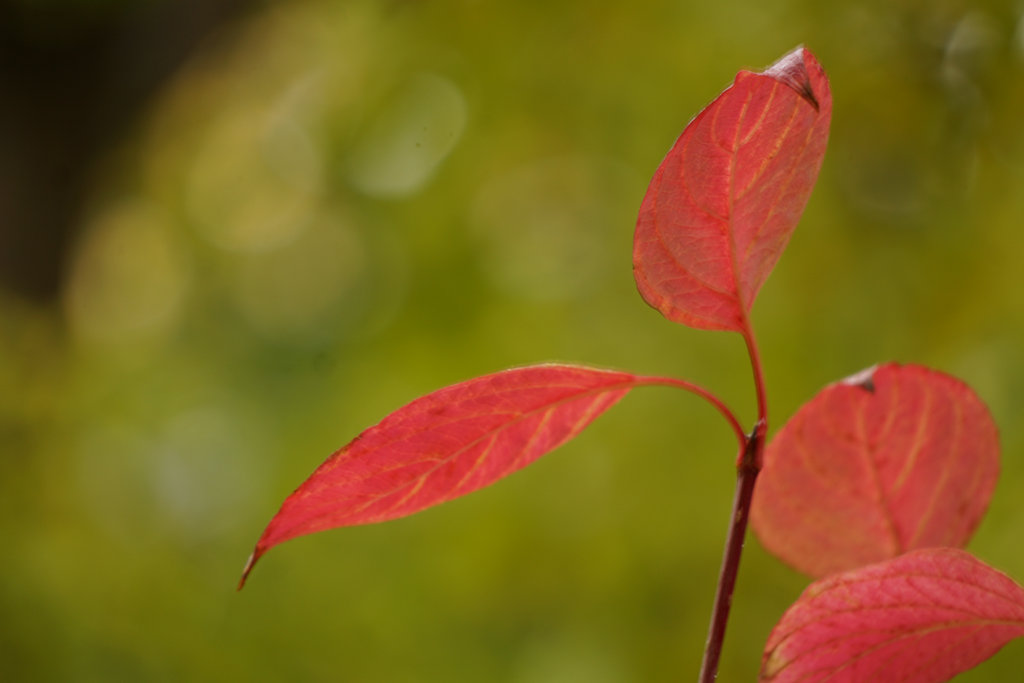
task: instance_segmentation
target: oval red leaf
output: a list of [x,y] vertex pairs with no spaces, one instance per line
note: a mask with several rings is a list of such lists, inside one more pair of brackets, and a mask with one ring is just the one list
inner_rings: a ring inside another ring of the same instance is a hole
[[643,384],[673,384],[690,388],[685,382],[575,366],[550,364],[519,368],[477,378],[435,391],[404,406],[330,456],[282,505],[261,536],[245,568],[240,587],[258,558],[273,546],[299,536],[333,528],[383,521],[402,517],[477,490],[529,464],[575,436],[634,387]]
[[891,560],[823,579],[810,585],[784,615],[769,637],[762,660],[761,681],[779,683],[800,681],[934,683],[942,682],[985,661],[1011,640],[1024,636],[1024,589],[1013,580],[959,549],[934,548],[915,551]]
[[754,497],[751,522],[762,544],[789,565],[817,577],[890,558],[914,548],[965,545],[986,511],[998,477],[999,450],[997,429],[985,405],[967,385],[952,377],[921,366],[886,364],[825,388],[794,415],[767,446]]
[[687,126],[657,170],[642,202],[634,238],[634,272],[639,291],[645,300],[671,320],[702,329],[743,330],[753,300],[787,244],[814,186],[825,151],[833,103],[824,71],[810,51],[799,47],[762,73],[739,72],[733,85],[722,93]]

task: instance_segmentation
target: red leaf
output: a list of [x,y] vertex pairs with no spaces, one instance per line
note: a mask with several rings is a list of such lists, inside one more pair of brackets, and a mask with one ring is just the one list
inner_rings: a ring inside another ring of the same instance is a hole
[[704,329],[744,330],[752,302],[786,245],[811,193],[825,152],[832,109],[831,95],[824,71],[810,51],[799,47],[761,74],[741,71],[732,84],[688,125],[657,170],[642,203],[634,239],[634,273],[642,298],[671,320]]
[[809,586],[771,632],[762,660],[761,681],[780,683],[795,681],[935,683],[942,682],[985,661],[1011,640],[1024,636],[1024,587],[960,549],[934,548],[916,551],[891,560],[822,579]]
[[284,503],[261,536],[245,568],[239,589],[258,558],[270,548],[292,538],[332,528],[376,522],[402,517],[477,490],[529,464],[569,440],[634,387],[644,384],[671,384],[694,390],[687,382],[574,366],[549,364],[519,368],[477,378],[442,389],[418,399],[396,411],[328,458]]
[[933,546],[962,546],[968,541],[987,508],[998,477],[999,450],[997,429],[986,407],[968,386],[953,377],[919,366],[887,364],[825,388],[794,415],[768,445],[753,501],[751,522],[764,546],[793,567],[815,576],[857,567],[901,554],[911,549]]

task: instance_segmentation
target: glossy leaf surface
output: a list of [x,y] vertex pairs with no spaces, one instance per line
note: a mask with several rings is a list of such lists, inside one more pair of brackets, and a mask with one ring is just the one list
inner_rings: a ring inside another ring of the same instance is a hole
[[743,330],[754,299],[787,244],[814,186],[825,151],[833,103],[824,70],[810,51],[799,47],[762,73],[740,72],[733,83],[687,126],[657,170],[642,203],[634,238],[634,272],[639,291],[645,300],[671,320],[702,329]]
[[761,681],[779,683],[800,681],[934,683],[947,680],[991,657],[1009,641],[1024,635],[1024,589],[1013,580],[959,549],[933,548],[913,552],[887,561],[829,577],[812,584],[785,614],[769,636],[762,662]]
[[948,375],[916,365],[886,364],[825,388],[794,415],[767,446],[752,509],[752,525],[764,546],[790,565],[815,577],[883,560],[912,549],[933,546],[962,546],[968,541],[987,508],[999,473],[998,431],[986,407],[966,384]]
[[484,376],[438,390],[404,406],[333,454],[288,498],[262,534],[245,569],[242,582],[258,558],[270,548],[295,537],[337,527],[379,522],[402,517],[482,488],[523,467],[572,438],[634,387],[643,384],[686,383],[576,366],[551,364],[519,368]]

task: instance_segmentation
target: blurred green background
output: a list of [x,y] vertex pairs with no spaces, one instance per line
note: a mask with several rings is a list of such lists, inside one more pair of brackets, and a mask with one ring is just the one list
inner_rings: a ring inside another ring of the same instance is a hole
[[[410,2],[307,0],[249,5],[204,35],[94,154],[66,249],[48,263],[59,283],[52,296],[26,296],[13,285],[0,292],[0,677],[14,681],[401,681],[616,682],[693,680],[699,665],[732,494],[734,438],[711,407],[669,389],[637,390],[571,444],[488,490],[404,520],[307,536],[269,552],[239,595],[233,589],[251,546],[284,497],[335,449],[400,405],[440,386],[515,365],[555,359],[691,378],[720,393],[749,423],[754,397],[742,343],[735,335],[694,331],[666,322],[636,295],[630,261],[633,224],[647,181],[684,124],[743,68],[762,68],[801,42],[813,49],[831,76],[835,110],[829,153],[801,226],[754,308],[775,427],[824,384],[884,360],[926,363],[967,380],[989,404],[1003,432],[1004,472],[989,515],[970,547],[984,560],[1024,581],[1024,424],[1024,7],[1019,2],[740,0],[713,2]],[[753,681],[768,630],[807,582],[749,541],[719,679]],[[138,7],[112,1],[47,4],[25,30],[56,45],[73,21],[127,15]],[[1016,642],[961,681],[1016,681],[1024,667],[1024,643]],[[121,45],[121,74],[163,43],[137,36]]]

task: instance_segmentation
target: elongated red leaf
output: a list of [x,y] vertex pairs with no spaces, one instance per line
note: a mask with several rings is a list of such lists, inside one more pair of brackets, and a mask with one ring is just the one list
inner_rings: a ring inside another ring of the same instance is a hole
[[1011,640],[1024,636],[1024,587],[960,549],[934,548],[911,552],[900,557],[823,579],[811,585],[784,615],[768,639],[762,662],[761,681],[777,683],[823,681],[834,683],[873,681],[877,683],[940,683],[985,661]]
[[753,502],[751,523],[764,546],[790,565],[815,577],[887,559],[912,549],[933,546],[962,546],[968,541],[987,508],[999,473],[998,431],[985,405],[967,385],[952,377],[921,366],[886,364],[825,388],[793,416],[768,445]]
[[831,93],[824,71],[810,51],[799,47],[762,73],[740,72],[733,83],[688,125],[657,170],[642,203],[634,238],[634,272],[639,291],[645,300],[671,320],[698,328],[743,331],[754,299],[787,244],[814,186],[825,151],[832,109]]
[[418,399],[396,411],[328,458],[284,503],[261,536],[244,571],[240,588],[255,562],[270,548],[295,537],[337,527],[364,524],[402,517],[482,488],[525,466],[570,439],[637,385],[663,383],[687,385],[683,382],[575,366],[550,364],[519,368],[477,378],[436,391]]

